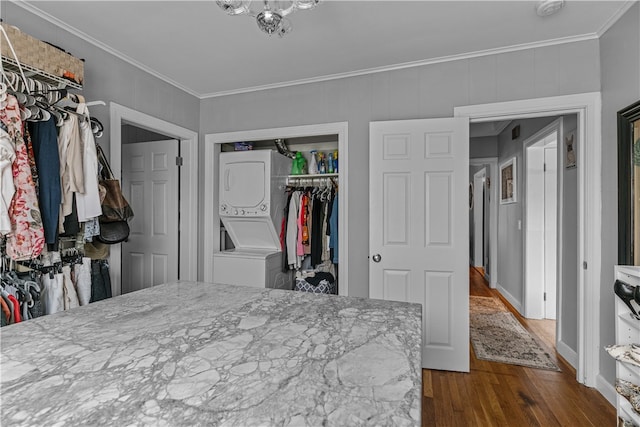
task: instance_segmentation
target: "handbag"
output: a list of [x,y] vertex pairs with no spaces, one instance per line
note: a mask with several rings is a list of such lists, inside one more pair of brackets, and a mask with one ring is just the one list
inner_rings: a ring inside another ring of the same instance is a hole
[[127,240],[130,233],[130,229],[127,220],[133,218],[134,214],[132,209],[122,193],[119,180],[115,179],[113,173],[101,147],[96,144],[99,163],[102,167],[100,173],[99,185],[102,210],[102,214],[99,219],[100,223],[100,234],[96,237],[99,242],[110,245],[122,242]]
[[127,221],[134,217],[134,213],[128,202],[123,195],[119,180],[115,179],[112,171],[100,146],[97,145],[98,158],[101,166],[99,185],[105,188],[106,193],[102,204],[102,214],[100,218],[100,223]]
[[98,241],[105,244],[114,244],[122,242],[128,239],[130,232],[129,224],[125,221],[112,221],[108,222],[100,222],[100,233],[97,237]]

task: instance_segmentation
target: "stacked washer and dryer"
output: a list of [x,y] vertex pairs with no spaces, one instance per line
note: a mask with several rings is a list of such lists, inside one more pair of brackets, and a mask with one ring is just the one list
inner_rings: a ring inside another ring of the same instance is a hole
[[292,274],[282,272],[283,255],[279,236],[287,197],[284,190],[287,176],[290,172],[292,163],[291,159],[273,150],[255,150],[249,151],[224,152],[220,154],[219,197],[219,215],[226,231],[235,248],[214,253],[213,260],[213,279],[215,283],[286,289],[292,289]]

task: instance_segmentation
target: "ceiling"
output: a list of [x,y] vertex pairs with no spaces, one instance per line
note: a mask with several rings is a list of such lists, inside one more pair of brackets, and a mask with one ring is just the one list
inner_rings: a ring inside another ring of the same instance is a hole
[[249,16],[228,16],[212,1],[77,1],[29,1],[16,4],[65,27],[73,33],[87,39],[184,90],[201,98],[411,66],[466,56],[498,52],[511,47],[519,48],[598,37],[631,5],[630,1],[568,1],[558,14],[542,18],[535,14],[535,1],[323,1],[315,10],[294,12],[290,17],[294,31],[283,38],[263,34]]

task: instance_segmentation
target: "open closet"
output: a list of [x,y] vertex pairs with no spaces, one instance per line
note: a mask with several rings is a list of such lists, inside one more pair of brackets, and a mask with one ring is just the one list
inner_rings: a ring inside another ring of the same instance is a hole
[[[205,203],[211,210],[213,224],[205,224],[205,234],[212,233],[211,246],[205,245],[205,257],[212,256],[211,270],[205,270],[205,280],[221,283],[247,285],[310,292],[347,295],[345,276],[340,268],[343,260],[340,237],[344,229],[345,213],[340,202],[346,174],[342,160],[346,136],[346,124],[336,124],[344,127],[345,131],[326,132],[328,124],[321,132],[297,128],[277,129],[206,136],[207,161],[212,160],[218,167],[205,182]],[[255,168],[254,160],[262,151],[282,165],[274,168]],[[244,182],[241,193],[249,199],[230,203],[227,190],[240,185],[239,181]],[[230,156],[246,164],[235,171],[228,168]],[[262,205],[273,212],[264,219],[252,210],[254,205],[259,210]],[[257,178],[263,169],[271,170],[264,179],[269,185],[263,185]],[[263,196],[268,197],[268,203],[262,202]],[[247,268],[252,262],[257,268]],[[255,197],[247,195],[259,192]]]
[[0,87],[0,288],[1,322],[3,326],[97,301],[111,296],[107,246],[99,242],[101,235],[99,219],[102,213],[97,140],[103,135],[103,125],[89,114],[89,106],[105,106],[103,101],[86,101],[83,96],[70,90],[81,90],[83,81],[83,62],[60,49],[33,38],[14,27],[2,23],[1,30],[2,61]]

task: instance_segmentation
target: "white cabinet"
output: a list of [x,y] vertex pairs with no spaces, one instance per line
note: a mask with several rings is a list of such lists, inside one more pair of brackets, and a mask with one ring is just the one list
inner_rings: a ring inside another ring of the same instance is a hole
[[[616,335],[616,344],[622,345],[627,344],[640,344],[640,321],[633,317],[630,310],[624,302],[617,296],[615,296],[615,309],[616,321],[615,325]],[[640,386],[640,367],[617,359],[616,364],[616,375],[617,379],[625,380]],[[616,400],[617,414],[619,418],[633,422],[635,425],[640,426],[640,415],[634,411],[629,401],[624,397],[617,393]],[[640,286],[640,267],[624,266],[615,266],[615,279],[636,286]]]

